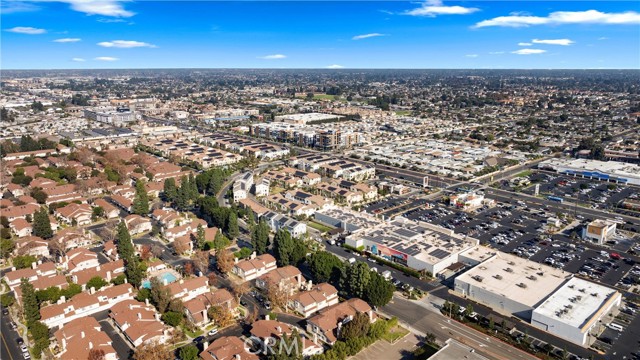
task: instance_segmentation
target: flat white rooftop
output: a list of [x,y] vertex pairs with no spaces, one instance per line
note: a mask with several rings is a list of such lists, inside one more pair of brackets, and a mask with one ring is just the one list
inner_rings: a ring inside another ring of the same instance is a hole
[[498,253],[458,277],[455,281],[461,281],[512,300],[532,308],[542,301],[557,289],[570,277],[571,273],[502,252]]
[[566,283],[534,310],[534,313],[559,321],[576,328],[582,328],[589,324],[590,320],[595,317],[597,319],[605,306],[609,301],[620,295],[617,291],[613,289],[575,277]]

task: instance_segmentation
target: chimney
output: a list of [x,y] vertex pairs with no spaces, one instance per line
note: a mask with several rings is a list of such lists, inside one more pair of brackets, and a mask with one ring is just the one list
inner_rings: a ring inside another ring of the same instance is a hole
[[269,314],[265,314],[264,318],[265,316],[265,320],[270,320],[270,318]]
[[239,261],[237,257],[234,257],[234,264],[238,264],[238,260]]
[[31,265],[32,269],[36,269],[37,268],[37,264],[36,262],[32,262]]
[[12,267],[11,270],[12,271],[16,271],[16,267]]
[[58,304],[64,303],[66,302],[66,298],[63,294],[63,296],[61,296],[58,302]]
[[241,357],[241,355],[239,354],[235,354],[234,357],[235,360],[242,360]]
[[89,349],[93,349],[93,344],[90,340],[89,345]]
[[277,333],[280,334],[282,333],[282,328],[281,326],[277,326],[276,329]]
[[157,321],[160,321],[160,314],[156,312],[155,314],[154,312],[154,316]]
[[137,317],[140,321],[142,318],[141,313],[138,312],[137,315]]
[[84,339],[85,337],[85,332],[83,331],[81,331],[81,338]]
[[255,259],[256,257],[256,253],[255,251],[253,252],[252,252],[251,256],[250,254],[250,259]]
[[62,350],[65,350],[66,348],[67,342],[66,344],[66,339],[63,335],[62,340]]
[[145,300],[145,303],[148,307],[150,305],[149,300],[147,297]]
[[204,341],[203,344],[203,349],[207,350],[205,349],[207,349],[209,345],[208,341]]
[[42,260],[38,260],[37,263],[37,265],[42,265]]
[[94,294],[95,292],[95,287],[91,287],[89,290],[89,294]]
[[112,280],[111,271],[107,271],[106,275],[106,279],[109,283]]

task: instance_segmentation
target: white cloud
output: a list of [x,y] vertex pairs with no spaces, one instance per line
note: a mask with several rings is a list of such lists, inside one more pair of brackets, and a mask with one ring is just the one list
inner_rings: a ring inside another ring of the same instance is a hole
[[97,57],[93,59],[95,60],[100,61],[116,61],[120,59],[115,57],[110,57],[105,56],[101,57]]
[[368,33],[370,34],[365,34],[354,36],[353,35],[352,40],[358,40],[375,37],[379,37],[386,36],[386,34],[376,33]]
[[32,27],[13,27],[15,28],[8,29],[5,31],[16,33],[32,35],[42,34],[47,33],[45,29],[36,28]]
[[604,40],[608,40],[610,38],[606,37],[600,37],[596,40],[600,40],[600,41]]
[[550,25],[573,24],[640,24],[640,13],[634,11],[630,11],[619,13],[606,13],[595,10],[589,10],[585,11],[564,11],[552,12],[546,17],[522,15],[516,15],[502,16],[487,20],[482,21],[475,24],[475,28],[495,26],[508,27],[526,27],[534,25]]
[[545,53],[548,51],[541,49],[533,49],[527,48],[529,49],[521,49],[514,51],[511,52],[514,54],[522,55],[526,55],[539,54]]
[[506,53],[503,51],[496,51],[494,52],[489,52],[490,55],[498,55]]
[[0,4],[0,13],[5,14],[17,13],[22,12],[27,12],[40,10],[40,7],[33,4],[21,1],[2,1]]
[[118,0],[60,0],[63,2],[70,4],[72,9],[76,11],[85,13],[88,15],[97,15],[117,17],[130,17],[136,14],[127,10],[126,10]]
[[107,41],[96,44],[103,47],[114,48],[131,48],[144,47],[155,48],[158,46],[143,42],[127,40],[114,40],[112,41]]
[[404,12],[405,15],[415,16],[419,16],[434,17],[438,15],[464,15],[473,13],[480,10],[477,8],[469,8],[461,6],[449,6],[443,5],[441,0],[427,0],[418,8]]
[[71,59],[73,60],[71,61],[78,62],[83,62],[87,61],[83,58],[80,58],[76,57]]
[[79,38],[63,38],[59,39],[53,40],[53,42],[62,43],[67,43],[78,42],[82,40]]
[[574,43],[575,42],[569,39],[546,39],[548,40],[533,39],[532,42],[536,44],[558,45],[564,46],[568,46]]
[[286,55],[280,54],[275,54],[271,55],[268,55],[260,57],[258,58],[269,60],[279,59],[283,59],[287,57]]
[[325,68],[329,69],[340,69],[344,68],[344,66],[336,64],[332,64],[334,65],[330,65]]
[[533,44],[531,43],[525,42],[521,42],[517,44],[519,45],[517,46],[530,46]]
[[466,54],[465,57],[472,58],[476,58],[480,55],[476,54]]
[[100,18],[96,21],[103,23],[122,23],[126,21],[123,19],[118,18],[114,19],[106,18]]

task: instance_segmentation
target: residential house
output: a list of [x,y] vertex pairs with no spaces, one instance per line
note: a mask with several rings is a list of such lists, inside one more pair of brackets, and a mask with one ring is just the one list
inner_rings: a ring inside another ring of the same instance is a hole
[[238,276],[245,281],[251,281],[277,268],[276,260],[271,254],[264,254],[256,257],[254,252],[249,259],[247,259],[240,261],[236,258],[236,262],[231,272]]
[[270,187],[270,183],[269,179],[265,178],[264,177],[261,181],[256,183],[254,187],[254,192],[256,197],[262,197],[267,196],[269,195]]
[[272,231],[276,232],[281,229],[286,229],[294,237],[300,237],[307,233],[307,229],[306,224],[302,222],[293,219],[287,216],[275,213],[270,211],[262,216],[270,227]]
[[120,195],[111,195],[110,198],[113,203],[124,210],[130,213],[132,209],[133,204],[133,200]]
[[57,272],[55,264],[51,262],[42,263],[40,260],[38,263],[34,262],[30,268],[19,269],[13,268],[4,275],[3,279],[12,291],[15,288],[20,286],[22,278],[26,278],[30,283],[40,278],[52,277],[58,274]]
[[150,220],[139,215],[131,214],[124,218],[124,221],[131,235],[139,234],[142,233],[147,232],[152,230],[152,225]]
[[120,218],[120,210],[112,204],[102,198],[100,198],[93,201],[93,206],[97,207],[101,207],[103,209],[105,218],[108,219]]
[[86,204],[80,204],[72,203],[63,207],[55,209],[55,214],[57,218],[69,225],[73,225],[73,224],[81,226],[91,224],[92,220],[92,209],[90,205]]
[[76,295],[67,302],[63,296],[58,303],[47,306],[40,309],[41,321],[50,328],[62,325],[79,318],[92,315],[98,312],[113,308],[113,306],[122,301],[133,299],[133,287],[129,284],[125,284],[104,288],[92,294],[84,292]]
[[98,258],[97,253],[91,251],[84,248],[76,248],[66,253],[66,255],[61,259],[60,264],[62,268],[71,274],[84,270],[96,267],[100,265]]
[[167,229],[163,229],[162,232],[163,236],[170,242],[174,241],[176,238],[190,234],[196,233],[199,225],[203,227],[203,228],[207,228],[207,224],[205,220],[199,218],[185,224]]
[[327,283],[321,283],[308,290],[294,295],[288,302],[288,307],[306,318],[310,316],[314,313],[330,306],[336,305],[339,301],[338,292],[335,287]]
[[22,238],[22,237],[31,236],[32,234],[33,229],[31,223],[27,222],[24,218],[18,218],[16,219],[10,223],[10,227],[11,229],[17,237]]
[[52,239],[52,241],[58,243],[63,249],[68,250],[89,245],[93,243],[93,241],[90,235],[84,228],[80,229],[72,228],[65,228],[57,233]]
[[112,345],[112,341],[108,335],[102,331],[101,326],[95,318],[87,316],[73,320],[60,327],[54,334],[59,350],[55,357],[64,360],[82,360],[89,359],[89,353],[94,349],[104,353],[102,360],[118,360],[118,356]]
[[103,244],[103,251],[106,256],[110,259],[113,260],[117,260],[119,259],[119,255],[117,249],[117,247],[113,239],[108,241]]
[[324,342],[333,345],[339,337],[341,328],[352,319],[358,313],[362,313],[367,314],[371,322],[375,321],[374,313],[369,305],[364,301],[358,298],[352,298],[346,301],[321,310],[319,314],[307,320],[307,325],[306,329],[307,333]]
[[151,341],[161,344],[166,343],[169,339],[168,331],[160,320],[160,315],[153,306],[151,306],[148,302],[144,303],[133,299],[130,299],[119,303],[110,308],[109,316],[118,329],[122,332],[125,338],[135,347]]
[[49,205],[58,202],[72,202],[78,200],[82,202],[83,198],[78,191],[75,184],[68,184],[64,185],[56,185],[58,186],[43,189],[43,192],[47,194],[47,198],[44,204]]
[[258,360],[259,358],[255,353],[247,351],[246,350],[244,341],[238,337],[234,336],[224,336],[226,337],[221,337],[215,340],[208,346],[205,345],[204,351],[199,354],[200,358],[204,360]]
[[305,281],[299,269],[293,266],[289,265],[284,267],[275,269],[261,276],[256,279],[256,287],[263,290],[267,290],[274,286],[280,290],[289,294],[292,295],[300,289]]
[[285,335],[291,335],[293,331],[290,325],[276,320],[270,320],[267,314],[266,319],[257,321],[252,324],[252,327],[250,332],[252,337],[257,343],[257,345],[261,348],[267,343],[273,341],[270,339],[276,339],[276,341],[280,339]]
[[71,274],[71,278],[72,282],[80,285],[84,285],[91,279],[95,277],[99,277],[107,281],[111,281],[112,279],[124,274],[125,270],[124,262],[121,258],[120,260],[111,261],[92,268],[88,268]]
[[190,300],[184,302],[184,308],[186,316],[195,324],[198,326],[205,326],[212,320],[208,318],[207,313],[208,309],[215,306],[219,306],[231,311],[235,310],[236,304],[234,296],[227,289],[219,289],[214,291],[205,293],[197,296]]
[[200,277],[196,277],[187,279],[181,279],[177,281],[166,286],[174,299],[180,299],[185,302],[194,298],[202,294],[209,292],[209,285],[208,278],[204,276]]
[[34,213],[40,210],[40,206],[35,204],[28,204],[24,205],[14,206],[2,210],[2,216],[4,216],[11,222],[18,218],[24,219],[28,216],[34,217],[33,216]]
[[50,257],[49,245],[49,241],[36,236],[25,236],[27,237],[22,237],[15,240],[15,247],[14,253],[18,255],[32,255],[38,257]]

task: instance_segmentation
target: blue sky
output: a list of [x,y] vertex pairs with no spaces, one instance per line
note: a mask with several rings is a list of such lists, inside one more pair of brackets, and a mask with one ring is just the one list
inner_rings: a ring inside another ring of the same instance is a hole
[[428,1],[424,2],[342,1],[262,1],[258,2],[184,1],[49,0],[19,1],[3,0],[1,12],[1,59],[3,69],[133,68],[480,68],[640,68],[640,2],[568,1]]

